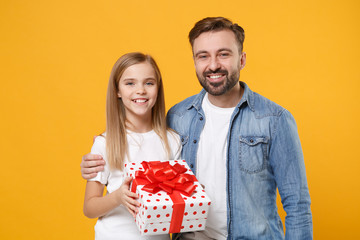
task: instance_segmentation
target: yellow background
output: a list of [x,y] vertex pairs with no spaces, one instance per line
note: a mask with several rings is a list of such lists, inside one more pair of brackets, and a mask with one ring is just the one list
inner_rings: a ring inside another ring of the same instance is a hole
[[[360,2],[356,0],[251,1],[247,0],[217,1],[213,0],[151,1],[88,1],[2,0],[0,4],[0,51],[1,153],[0,239],[92,239],[95,220],[90,220],[83,216],[82,209],[85,182],[80,175],[80,164],[82,155],[90,151],[93,136],[102,132],[105,125],[105,98],[108,78],[113,64],[119,56],[127,52],[138,50],[153,54],[161,69],[165,83],[167,108],[200,90],[195,74],[187,34],[195,22],[206,16],[225,16],[240,24],[246,31],[245,48],[247,55],[247,64],[240,77],[251,89],[273,100],[291,111],[297,121],[303,148],[311,197],[315,239],[360,239],[360,215],[359,107],[360,53]],[[284,219],[284,213],[281,208],[280,213]]]

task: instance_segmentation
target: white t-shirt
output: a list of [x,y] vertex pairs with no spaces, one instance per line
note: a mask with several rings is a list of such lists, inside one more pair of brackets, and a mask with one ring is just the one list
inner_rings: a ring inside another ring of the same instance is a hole
[[[180,159],[181,147],[179,137],[176,133],[170,132],[167,133],[171,151],[168,159],[165,149],[159,136],[153,131],[145,133],[136,133],[128,131],[127,138],[129,149],[129,156],[130,160],[141,160],[148,161],[165,160]],[[134,219],[124,206],[120,205],[105,215],[99,218],[95,226],[95,239],[99,240],[104,239],[108,240],[129,239],[157,239],[155,240],[169,239],[169,235],[145,236],[141,237],[140,233],[135,223]],[[97,137],[91,150],[91,154],[97,154],[102,155],[106,163],[104,171],[98,173],[97,176],[89,181],[97,181],[107,186],[107,194],[111,193],[119,188],[123,182],[124,176],[124,172],[117,169],[109,169],[108,161],[106,155],[106,142],[104,137]],[[129,162],[127,157],[125,163]]]
[[196,176],[199,182],[205,186],[205,190],[212,201],[209,211],[205,230],[197,232],[183,234],[183,239],[194,239],[198,240],[203,239],[212,239],[221,240],[227,238],[227,210],[226,177],[226,165],[227,143],[227,137],[231,116],[235,108],[219,108],[210,103],[208,98],[208,94],[206,94],[203,100],[202,107],[204,111],[206,120],[204,128],[200,136],[199,146],[197,156],[197,172]]

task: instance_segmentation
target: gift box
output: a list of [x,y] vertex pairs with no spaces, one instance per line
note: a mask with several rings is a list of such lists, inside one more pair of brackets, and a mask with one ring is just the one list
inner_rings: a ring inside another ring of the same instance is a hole
[[125,164],[125,177],[133,177],[131,191],[136,192],[139,196],[140,205],[135,221],[142,235],[152,235],[183,232],[200,231],[205,229],[206,221],[211,201],[184,160],[171,160],[173,161],[137,162],[137,161]]

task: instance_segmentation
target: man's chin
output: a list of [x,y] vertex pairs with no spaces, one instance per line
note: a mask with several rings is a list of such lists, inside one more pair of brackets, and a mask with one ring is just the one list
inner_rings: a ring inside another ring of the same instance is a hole
[[209,86],[209,85],[205,87],[207,88],[204,88],[208,93],[214,96],[218,96],[223,95],[226,91],[223,86],[219,85],[221,86],[216,86],[216,87],[211,85]]
[[214,83],[204,82],[200,81],[201,86],[210,94],[216,96],[222,95],[224,90],[224,88],[223,83]]

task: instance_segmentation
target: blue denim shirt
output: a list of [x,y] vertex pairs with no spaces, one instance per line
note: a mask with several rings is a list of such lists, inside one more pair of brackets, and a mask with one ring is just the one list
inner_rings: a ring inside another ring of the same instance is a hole
[[[241,100],[235,108],[231,118],[227,139],[227,211],[228,239],[284,239],[284,233],[281,220],[277,212],[276,197],[278,187],[284,209],[287,214],[285,221],[286,232],[285,239],[312,239],[312,216],[310,208],[310,199],[305,170],[303,155],[295,121],[290,112],[273,102],[256,93],[251,91],[245,83],[239,82],[245,90]],[[204,88],[200,93],[184,100],[170,109],[167,116],[168,125],[181,136],[182,147],[182,156],[187,162],[195,174],[199,138],[206,120],[201,106],[205,93]]]

